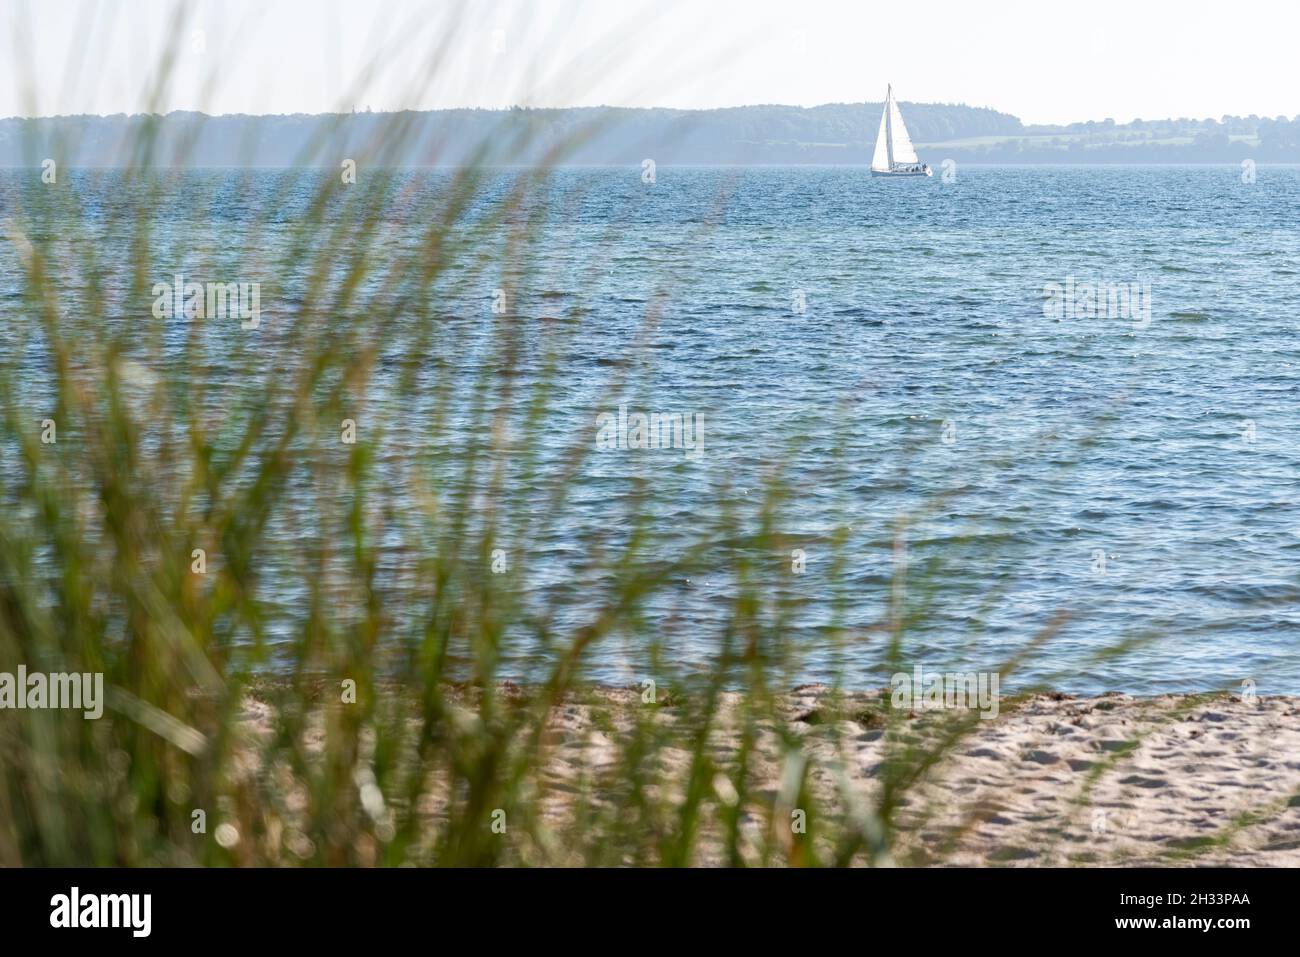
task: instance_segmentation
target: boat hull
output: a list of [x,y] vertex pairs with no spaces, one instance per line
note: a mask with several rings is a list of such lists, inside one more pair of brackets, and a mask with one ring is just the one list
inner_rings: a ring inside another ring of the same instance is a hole
[[932,176],[932,171],[928,169],[921,171],[883,171],[872,169],[870,171],[872,178],[894,178],[917,177],[928,177]]

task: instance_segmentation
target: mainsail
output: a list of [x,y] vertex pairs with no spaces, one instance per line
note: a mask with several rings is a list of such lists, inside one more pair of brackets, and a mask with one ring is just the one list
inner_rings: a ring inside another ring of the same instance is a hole
[[883,172],[890,171],[894,165],[916,165],[919,161],[898,106],[892,95],[892,85],[887,91],[887,98],[882,114],[878,137],[871,165],[871,169]]
[[904,122],[896,100],[892,99],[892,87],[889,96],[891,139],[891,159],[894,164],[915,164],[919,161]]

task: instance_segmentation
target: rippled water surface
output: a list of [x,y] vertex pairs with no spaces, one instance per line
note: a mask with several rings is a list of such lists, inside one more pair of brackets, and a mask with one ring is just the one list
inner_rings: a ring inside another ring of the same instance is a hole
[[[743,498],[779,458],[795,491],[778,531],[783,554],[804,548],[808,570],[780,580],[803,604],[789,631],[803,653],[795,681],[837,678],[856,686],[881,684],[882,631],[903,554],[917,619],[909,630],[909,659],[936,669],[992,668],[1048,628],[1054,632],[1017,677],[1076,692],[1211,689],[1253,679],[1261,692],[1300,694],[1300,169],[1266,167],[1247,185],[1236,168],[960,168],[956,181],[875,182],[857,168],[678,169],[661,167],[652,186],[634,169],[565,170],[555,174],[518,311],[539,324],[558,319],[571,336],[556,370],[555,406],[538,441],[555,454],[606,410],[680,412],[704,416],[704,450],[698,462],[679,451],[593,453],[572,483],[573,519],[540,546],[532,566],[540,587],[568,594],[573,623],[581,622],[585,583],[572,577],[581,529],[616,525],[629,475],[647,474],[655,488],[656,547],[669,559],[676,540],[713,512],[722,481]],[[273,243],[295,220],[292,173],[267,172],[222,198],[220,172],[180,176],[174,196],[200,181],[217,200],[158,204],[156,270],[163,277],[181,268],[193,237],[238,251]],[[734,597],[734,582],[706,575],[682,582],[653,606],[678,660],[705,663],[717,640],[705,625]],[[1046,317],[1044,286],[1077,282],[1126,282],[1150,289],[1150,319]],[[482,353],[494,275],[470,275],[438,303],[466,361]],[[377,242],[411,243],[448,173],[415,173],[403,207],[375,228]],[[593,650],[593,677],[624,682],[643,672],[645,650],[632,641]],[[271,317],[292,306],[292,282],[285,276],[264,305]],[[16,302],[14,263],[0,260],[7,301]],[[833,529],[848,531],[832,585]],[[833,622],[856,637],[831,644],[822,637]],[[612,396],[605,391],[614,375],[636,371]],[[522,654],[512,667],[526,679],[532,658]],[[1099,653],[1130,641],[1136,646],[1112,658]]]

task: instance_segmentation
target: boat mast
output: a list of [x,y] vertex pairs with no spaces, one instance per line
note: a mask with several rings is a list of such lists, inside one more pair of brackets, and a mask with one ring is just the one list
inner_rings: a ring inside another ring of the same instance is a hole
[[892,169],[894,164],[894,158],[892,131],[892,83],[887,86],[887,99],[885,104],[887,157],[888,161],[888,169]]

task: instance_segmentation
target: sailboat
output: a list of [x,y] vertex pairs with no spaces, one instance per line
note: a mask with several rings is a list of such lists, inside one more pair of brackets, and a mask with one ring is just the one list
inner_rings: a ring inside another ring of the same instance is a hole
[[928,165],[920,163],[910,138],[897,103],[892,94],[892,84],[888,89],[871,166],[871,177],[887,177],[932,176],[932,171]]

